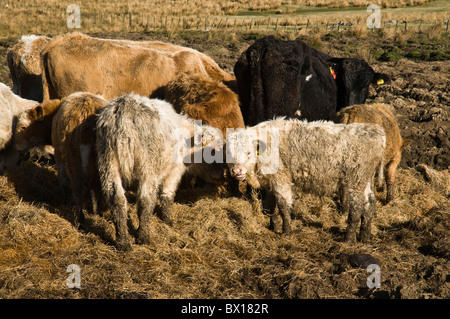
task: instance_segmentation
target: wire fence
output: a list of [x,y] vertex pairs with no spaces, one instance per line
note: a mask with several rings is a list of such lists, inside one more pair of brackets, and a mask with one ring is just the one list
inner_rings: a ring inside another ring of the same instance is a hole
[[[149,15],[144,12],[140,13],[129,12],[119,13],[98,12],[80,13],[80,31],[88,32],[92,31],[143,31],[164,30],[169,31],[192,30],[206,31],[219,30],[253,30],[292,31],[296,32],[304,29],[332,31],[346,31],[357,26],[367,27],[365,19],[359,18],[360,22],[350,21],[351,17],[341,21],[332,20],[323,17],[319,18],[303,16],[276,17],[272,16],[252,17],[224,16],[220,17],[216,16],[202,17],[162,16]],[[60,32],[67,31],[72,14],[67,12],[66,8],[38,6],[35,2],[25,7],[22,2],[20,7],[11,2],[0,0],[0,15],[10,20],[15,21],[27,16],[34,17],[40,17],[40,21],[44,21],[40,29],[45,29],[45,25],[52,28],[51,32]],[[449,19],[437,20],[429,20],[416,19],[414,20],[386,20],[381,22],[381,28],[385,30],[422,32],[428,28],[449,32]]]

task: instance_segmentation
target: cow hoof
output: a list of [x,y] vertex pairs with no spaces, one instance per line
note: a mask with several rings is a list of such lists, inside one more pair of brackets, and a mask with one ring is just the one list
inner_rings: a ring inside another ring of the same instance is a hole
[[130,242],[125,240],[121,240],[123,241],[116,241],[115,245],[118,250],[123,251],[130,251],[132,246]]
[[394,196],[389,194],[386,196],[385,203],[385,205],[392,201],[394,198]]
[[360,242],[361,241],[363,243],[370,243],[371,241],[371,235],[369,234],[361,234]]
[[163,215],[161,218],[161,220],[169,226],[173,226],[173,222],[171,218],[172,217],[166,216],[168,215]]
[[150,244],[150,234],[142,232],[138,232],[137,243],[143,245]]
[[283,227],[283,233],[286,235],[290,235],[292,234],[292,230],[291,227]]

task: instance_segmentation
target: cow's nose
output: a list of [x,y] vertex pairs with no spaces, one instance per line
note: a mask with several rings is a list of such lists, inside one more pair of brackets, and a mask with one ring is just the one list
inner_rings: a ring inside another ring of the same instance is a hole
[[242,169],[238,167],[234,167],[232,170],[232,173],[235,175],[241,175],[242,173]]

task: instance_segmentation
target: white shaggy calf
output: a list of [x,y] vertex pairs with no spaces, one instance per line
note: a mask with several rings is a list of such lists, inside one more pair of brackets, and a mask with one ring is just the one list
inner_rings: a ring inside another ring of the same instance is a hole
[[[116,246],[120,249],[125,250],[130,249],[131,243],[127,225],[127,200],[125,196],[125,189],[132,188],[136,189],[139,223],[137,242],[144,244],[149,243],[150,237],[149,222],[159,196],[162,213],[162,219],[170,224],[170,209],[180,180],[185,171],[191,166],[200,165],[204,166],[203,175],[223,174],[223,166],[219,164],[189,163],[192,158],[198,158],[193,152],[197,147],[185,147],[195,140],[198,147],[198,140],[207,135],[214,139],[215,134],[218,130],[207,126],[195,127],[194,120],[188,118],[175,112],[171,104],[167,102],[155,99],[150,99],[134,94],[129,94],[110,101],[100,112],[96,126],[98,166],[102,189],[107,203],[111,209],[116,228]],[[207,144],[209,140],[203,139],[203,145]],[[203,152],[201,145],[197,150]],[[189,152],[182,153],[183,148]]]
[[277,119],[261,123],[256,126],[227,135],[227,162],[232,176],[239,180],[246,179],[252,187],[265,189],[274,198],[283,222],[283,230],[286,234],[291,232],[290,222],[291,218],[293,185],[301,191],[321,195],[330,195],[336,191],[340,193],[344,209],[349,211],[348,225],[346,237],[347,242],[355,242],[357,225],[361,219],[360,240],[369,241],[371,234],[371,223],[374,212],[375,199],[371,186],[376,169],[383,163],[385,142],[384,130],[377,124],[354,124],[346,125],[329,122],[309,122]]

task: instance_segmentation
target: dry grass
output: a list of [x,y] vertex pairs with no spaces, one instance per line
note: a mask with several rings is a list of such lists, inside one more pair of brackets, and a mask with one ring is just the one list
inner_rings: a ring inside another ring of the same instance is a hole
[[[374,229],[375,238],[372,244],[348,245],[342,241],[347,218],[338,214],[333,199],[302,195],[296,200],[292,236],[277,235],[268,229],[268,216],[252,212],[251,205],[246,198],[205,196],[205,190],[181,189],[173,211],[174,226],[170,228],[155,217],[151,224],[153,240],[149,246],[134,245],[132,252],[118,252],[105,241],[104,237],[113,236],[110,218],[89,217],[90,231],[79,232],[65,218],[71,208],[59,202],[53,169],[34,163],[25,163],[0,179],[0,298],[318,298],[343,298],[374,297],[374,291],[365,290],[366,271],[354,269],[339,260],[339,253],[370,253],[382,263],[382,291],[390,297],[399,289],[408,297],[424,297],[426,287],[433,290],[433,297],[446,297],[450,292],[448,282],[439,282],[449,269],[448,260],[439,255],[446,252],[432,251],[439,256],[417,255],[417,248],[429,245],[430,236],[424,230],[434,230],[431,244],[447,237],[449,228],[439,226],[449,224],[449,198],[434,190],[414,169],[401,169],[399,173],[399,196],[387,206],[377,203],[377,216]],[[68,264],[78,264],[81,268],[82,289],[69,289],[66,285]],[[38,184],[53,195],[38,203],[33,199],[41,196]],[[421,279],[432,263],[437,279]],[[204,198],[190,203],[184,202],[183,198],[194,198],[199,195]],[[21,183],[24,174],[32,176],[26,186]],[[137,221],[133,208],[130,217],[132,221]],[[398,285],[403,285],[408,290],[401,290]],[[46,179],[35,179],[45,175]]]

